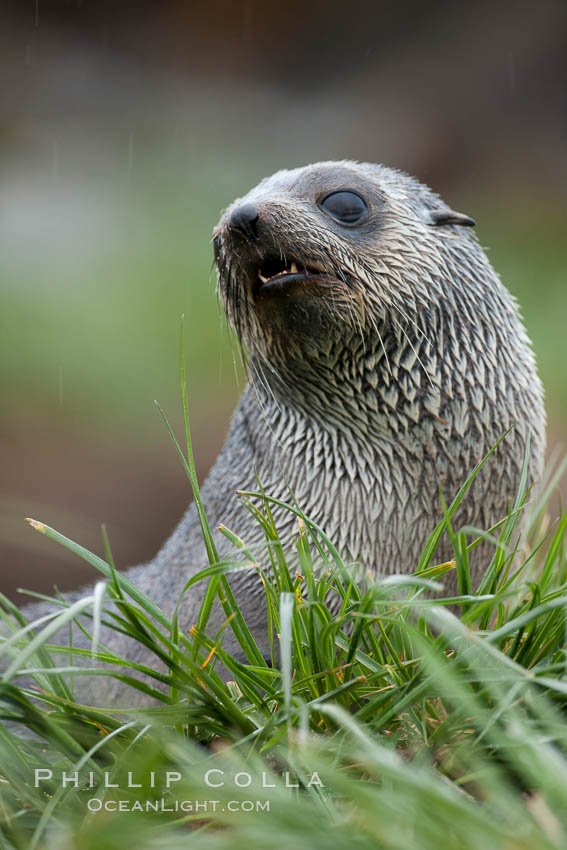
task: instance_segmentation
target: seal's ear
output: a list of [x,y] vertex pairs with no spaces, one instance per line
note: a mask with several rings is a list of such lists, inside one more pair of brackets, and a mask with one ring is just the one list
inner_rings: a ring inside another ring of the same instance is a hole
[[431,211],[431,223],[433,226],[448,225],[454,225],[467,226],[471,227],[476,225],[475,220],[468,216],[448,209]]

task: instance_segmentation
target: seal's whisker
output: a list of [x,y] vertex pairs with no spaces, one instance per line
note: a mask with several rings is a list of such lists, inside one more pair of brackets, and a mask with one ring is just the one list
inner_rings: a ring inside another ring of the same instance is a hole
[[[253,367],[261,385],[265,391],[266,395],[270,397],[277,410],[281,410],[280,404],[277,399],[270,384],[266,378],[262,367],[260,364],[260,358],[256,357],[253,362]],[[266,413],[266,409],[263,402],[257,392],[257,386],[255,388],[259,404],[267,426],[270,430],[272,426]]]
[[386,365],[389,373],[392,378],[392,370],[390,360],[384,342],[382,335],[380,332],[376,318],[369,312],[369,318],[372,326],[378,338],[382,351],[384,355]]
[[414,354],[416,358],[432,389],[434,390],[436,389],[430,374],[429,373],[420,357],[409,336],[398,319],[394,319],[395,324],[396,324],[402,333]]
[[427,335],[422,327],[410,316],[405,313],[395,300],[390,301],[392,307],[400,313],[402,319],[413,326],[423,339],[431,346],[433,346],[431,339]]
[[[363,325],[363,319],[366,320],[366,312],[363,297],[356,287],[351,286],[351,282],[344,271],[337,266],[333,266],[333,274],[344,283],[345,291],[345,295],[344,300],[346,304],[349,315],[351,317],[353,326],[358,327],[362,344],[363,353],[366,357],[367,347],[367,340]],[[354,307],[354,303],[359,308],[357,311]]]

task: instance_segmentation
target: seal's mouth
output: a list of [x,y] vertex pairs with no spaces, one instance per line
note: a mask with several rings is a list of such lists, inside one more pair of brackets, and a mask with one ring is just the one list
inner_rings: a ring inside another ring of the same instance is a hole
[[253,296],[259,297],[280,292],[295,284],[310,283],[314,282],[321,283],[330,282],[335,279],[316,264],[312,263],[308,264],[299,259],[292,259],[273,254],[265,256],[256,271],[256,279],[253,284]]

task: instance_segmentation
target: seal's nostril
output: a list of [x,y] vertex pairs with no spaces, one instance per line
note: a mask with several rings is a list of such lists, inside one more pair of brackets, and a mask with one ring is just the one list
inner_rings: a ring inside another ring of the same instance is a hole
[[237,207],[230,216],[228,224],[229,229],[237,232],[242,236],[251,242],[255,241],[257,237],[257,224],[259,216],[258,209],[252,204],[248,203]]

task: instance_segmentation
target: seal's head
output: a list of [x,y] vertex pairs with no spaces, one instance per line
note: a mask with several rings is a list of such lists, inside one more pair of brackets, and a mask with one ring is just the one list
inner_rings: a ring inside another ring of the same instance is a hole
[[330,348],[360,348],[361,339],[367,347],[386,344],[392,328],[427,327],[421,311],[429,309],[436,297],[450,297],[451,270],[472,246],[480,263],[483,256],[466,226],[475,224],[473,220],[450,210],[435,194],[412,177],[382,166],[344,161],[320,163],[274,174],[227,208],[215,230],[214,240],[220,295],[230,322],[251,354],[276,367],[295,358],[308,359],[328,355]]
[[476,448],[489,447],[534,405],[541,407],[541,392],[528,339],[513,300],[490,265],[471,228],[473,220],[449,209],[437,195],[409,175],[382,166],[344,161],[320,163],[274,174],[229,207],[223,215],[214,236],[220,295],[229,320],[249,354],[251,383],[262,398],[276,399],[277,405],[300,412],[307,422],[348,432],[350,439],[364,435],[365,447],[377,439],[400,443],[404,434],[404,450],[420,456],[438,441],[443,448],[469,434]]

